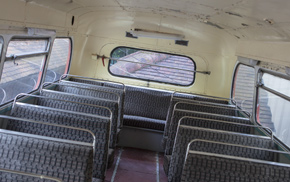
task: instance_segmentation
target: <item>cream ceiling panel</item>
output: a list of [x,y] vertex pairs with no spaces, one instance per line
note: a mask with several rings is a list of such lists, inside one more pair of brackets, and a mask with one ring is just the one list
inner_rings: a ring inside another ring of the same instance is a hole
[[36,5],[29,3],[27,6],[27,11],[26,20],[29,24],[30,23],[41,25],[46,25],[60,27],[65,27],[66,25],[66,13],[60,11],[45,7]]
[[29,3],[32,4],[38,4],[44,7],[49,8],[56,9],[60,11],[68,12],[78,8],[82,7],[82,5],[78,3],[77,3],[73,0],[29,0]]
[[280,42],[260,41],[240,41],[237,48],[236,55],[238,56],[245,57],[253,59],[262,61],[269,62],[290,66],[289,52],[290,48],[290,42]]
[[24,1],[14,0],[0,0],[1,5],[2,4],[5,4],[5,6],[0,5],[0,19],[3,20],[8,20],[20,22],[25,22],[25,16],[26,4]]

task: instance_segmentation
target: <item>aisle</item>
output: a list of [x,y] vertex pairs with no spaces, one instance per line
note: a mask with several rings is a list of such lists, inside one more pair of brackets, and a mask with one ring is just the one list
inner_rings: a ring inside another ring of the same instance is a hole
[[113,165],[107,172],[106,178],[106,182],[145,182],[167,182],[167,178],[163,170],[163,153],[160,153],[144,150],[132,148],[117,148],[115,155],[115,160]]

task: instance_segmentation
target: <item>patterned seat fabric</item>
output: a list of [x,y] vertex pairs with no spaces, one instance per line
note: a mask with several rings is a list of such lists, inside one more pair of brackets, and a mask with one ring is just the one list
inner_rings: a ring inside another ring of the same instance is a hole
[[[180,124],[191,126],[221,130],[236,132],[250,134],[253,132],[253,127],[251,127],[240,125],[235,125],[239,123],[244,124],[248,124],[252,123],[249,120],[241,118],[240,119],[220,116],[216,116],[214,117],[217,121],[205,118],[191,118],[189,117],[183,118],[185,116],[190,116],[192,115],[196,117],[200,117],[204,115],[201,113],[189,112],[177,110],[175,110],[174,117],[174,119],[172,123],[172,127],[166,139],[165,155],[171,155],[173,150],[176,135],[179,121],[182,117],[183,119],[180,122]],[[169,168],[169,166],[165,166],[166,164],[170,164],[170,161],[167,161],[163,164],[165,173],[169,172],[165,170]],[[227,121],[228,122],[223,122],[223,121]],[[167,160],[168,158],[164,159]],[[220,121],[222,122],[217,122]],[[230,124],[233,123],[235,124]]]
[[72,111],[85,113],[98,115],[99,116],[110,117],[111,115],[110,109],[102,107],[95,106],[97,105],[92,105],[81,103],[74,102],[62,100],[57,100],[49,98],[36,98],[37,102],[36,100],[37,105],[49,107],[54,108],[67,110]]
[[0,171],[0,181],[3,182],[13,182],[17,181],[28,182],[59,182],[56,180],[39,178],[39,177],[30,176],[31,173],[26,173],[26,174],[21,171],[20,170],[21,174],[13,173],[15,172],[20,172],[18,171],[13,171],[12,169],[13,172]]
[[[93,147],[88,145],[75,144],[71,143],[67,143],[64,141],[57,141],[50,139],[46,139],[30,136],[24,136],[0,132],[0,168],[20,171],[54,177],[61,179],[65,182],[73,181],[76,182],[84,182],[91,181],[92,176],[93,156]],[[14,176],[8,175],[0,172],[0,181],[20,181],[26,177]]]
[[[172,153],[172,149],[174,144],[175,138],[177,132],[178,124],[179,120],[183,117],[188,116],[211,119],[224,121],[229,122],[245,124],[252,125],[251,121],[250,120],[245,118],[229,117],[221,115],[213,115],[205,113],[199,112],[184,111],[178,109],[174,111],[170,125],[169,130],[167,133],[166,144],[165,150],[165,154],[169,155]],[[212,128],[214,129],[218,129],[230,131],[237,131],[243,128],[235,128],[237,127],[231,128],[227,128],[225,127],[230,125],[216,125],[216,128],[214,128],[214,126],[210,125],[206,126],[207,123],[202,123],[202,122],[198,125],[194,124],[194,126],[202,126]],[[191,121],[191,119],[188,119],[184,121]]]
[[77,82],[63,82],[65,81],[61,82],[61,85],[56,86],[55,89],[56,91],[60,91],[64,92],[71,93],[88,96],[92,97],[103,98],[109,100],[116,101],[120,101],[118,108],[119,109],[118,114],[118,126],[122,128],[123,123],[123,119],[124,107],[123,108],[124,102],[124,92],[122,89],[118,89],[109,87],[101,86],[86,84],[80,84]]
[[[241,157],[249,158],[251,159],[231,158],[226,156],[205,154],[197,153],[188,153],[187,157],[182,173],[181,182],[206,181],[258,181],[262,182],[283,181],[285,182],[289,180],[290,176],[290,166],[282,166],[271,163],[266,164],[261,162],[255,161],[250,160],[253,159],[258,159],[266,161],[272,161],[272,159],[267,157],[263,158],[265,156],[272,156],[276,155],[272,152],[255,149],[243,148],[242,147],[224,146],[223,149],[218,152],[213,147],[212,150],[213,152],[219,154],[224,154]],[[207,149],[208,146],[204,146],[203,149]]]
[[[115,88],[121,90],[123,90],[121,98],[120,108],[120,112],[123,113],[124,103],[125,94],[124,89],[125,89],[125,85],[117,83],[102,81],[93,80],[89,80],[77,78],[70,77],[72,78],[69,78],[69,81],[77,82],[82,83],[97,85],[106,87]],[[124,123],[120,123],[121,125]],[[123,121],[122,119],[121,122]]]
[[179,93],[177,92],[173,94],[173,97],[176,98],[182,98],[186,99],[195,100],[209,102],[221,104],[229,104],[228,100],[218,99],[213,98],[204,96],[193,95],[189,94]]
[[[117,137],[117,133],[118,115],[118,103],[111,101],[97,99],[91,98],[77,97],[73,95],[63,94],[60,92],[56,92],[42,90],[41,95],[47,97],[52,98],[65,100],[82,103],[89,104],[97,105],[106,107],[110,109],[112,113],[111,133],[110,140],[110,147],[115,149]],[[43,104],[45,105],[45,100]]]
[[125,90],[124,89],[125,86],[123,84],[111,82],[109,81],[110,82],[99,80],[90,80],[78,78],[72,77],[70,77],[69,80],[70,81],[82,83],[97,85],[102,86],[121,89]]
[[[212,107],[211,106],[218,103],[202,103],[205,105],[193,105],[194,103],[189,100],[186,101],[179,98],[173,97],[170,103],[166,118],[166,121],[164,134],[164,138],[162,142],[163,147],[167,146],[166,145],[166,141],[170,127],[172,119],[172,115],[174,111],[174,107],[176,106],[176,108],[185,110],[189,110],[201,112],[205,112],[217,114],[228,115],[234,116],[239,114],[238,112],[231,110],[234,109],[233,105],[226,105],[222,107],[227,108],[229,109],[225,109]],[[190,95],[185,95],[189,97],[184,97],[186,98],[190,98]],[[193,96],[191,97],[195,98],[197,97]],[[180,103],[177,105],[175,104]]]
[[226,106],[218,107],[211,105],[207,104],[189,103],[184,102],[180,102],[176,104],[176,109],[188,110],[193,111],[203,112],[217,114],[232,116],[239,116],[238,111],[234,108],[230,106]]
[[[69,126],[87,129],[93,132],[96,138],[96,140],[94,166],[93,176],[97,178],[104,179],[105,175],[108,152],[109,143],[108,143],[110,135],[109,133],[110,129],[110,122],[109,118],[104,118],[89,116],[84,116],[79,113],[75,112],[67,112],[60,110],[53,110],[49,108],[45,109],[41,107],[34,107],[28,104],[18,104],[16,103],[13,108],[11,114],[12,116],[27,119]],[[7,129],[9,130],[45,136],[60,138],[75,140],[85,142],[92,142],[91,136],[78,134],[79,133],[73,133],[68,130],[64,131],[61,129],[57,129],[57,127],[48,126],[35,123],[23,122],[22,123],[21,119],[18,121],[10,121],[7,125]]]
[[[146,128],[158,130],[164,130],[165,121],[171,95],[170,92],[161,91],[149,89],[136,87],[126,86],[126,93],[124,109],[125,116],[124,117],[124,125],[141,127]],[[134,120],[134,116],[135,118],[137,120]]]
[[227,133],[223,131],[206,129],[202,128],[186,126],[184,125],[180,125],[179,130],[177,134],[175,144],[174,146],[169,168],[168,177],[169,182],[176,182],[181,180],[181,176],[185,159],[187,146],[190,141],[196,139],[210,140],[215,141],[235,144],[240,145],[252,146],[262,148],[272,149],[276,149],[274,142],[270,138],[264,137],[255,137],[247,135],[241,135],[238,133]]
[[105,84],[103,82],[93,81],[94,80],[89,80],[78,78],[70,77],[68,80],[70,81],[82,83],[90,84],[102,86]]
[[164,155],[163,169],[166,175],[168,176],[168,173],[171,159],[171,155]]
[[248,158],[262,160],[268,161],[275,162],[275,153],[271,151],[257,149],[253,148],[245,147],[234,145],[232,145],[228,143],[220,143],[218,142],[216,143],[212,141],[204,141],[199,140],[192,142],[189,146],[189,150],[192,151],[207,152],[205,153],[217,154],[233,156],[238,157]]

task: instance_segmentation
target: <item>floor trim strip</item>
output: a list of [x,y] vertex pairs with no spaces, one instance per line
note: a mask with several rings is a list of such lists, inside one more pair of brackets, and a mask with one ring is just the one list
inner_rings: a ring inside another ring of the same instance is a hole
[[157,151],[156,156],[156,181],[159,182],[159,154]]
[[122,147],[119,151],[118,157],[116,163],[114,170],[114,171],[111,178],[111,182],[114,182],[114,179],[117,173],[118,168],[120,161],[123,150],[123,149]]

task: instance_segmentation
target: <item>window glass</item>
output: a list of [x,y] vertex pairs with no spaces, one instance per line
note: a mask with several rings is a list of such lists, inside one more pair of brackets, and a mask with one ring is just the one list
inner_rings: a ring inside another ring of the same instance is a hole
[[59,80],[60,76],[66,73],[67,73],[70,59],[71,51],[71,40],[68,38],[56,38],[54,41],[50,58],[47,71],[46,73],[45,82],[53,82]]
[[3,41],[2,37],[0,37],[0,58],[2,54]]
[[6,58],[16,54],[19,55],[28,54],[28,57],[18,58],[15,61],[7,58],[5,60],[0,83],[0,100],[1,104],[11,100],[20,93],[27,93],[32,91],[38,88],[39,83],[41,79],[42,69],[46,56],[47,55],[37,56],[32,56],[34,55],[29,56],[30,53],[34,53],[41,52],[45,51],[48,41],[46,40],[28,40],[25,39],[21,40],[13,40],[9,43],[7,51]]
[[238,106],[244,110],[248,111],[248,112],[252,113],[253,106],[253,102],[255,83],[255,71],[253,67],[245,66],[247,65],[240,64],[237,68],[236,70],[234,82],[233,93],[233,98],[237,103]]
[[263,77],[263,84],[267,87],[268,87],[285,95],[289,97],[290,97],[290,81],[282,78],[265,73],[264,72],[262,79]]
[[110,62],[109,66],[109,70],[113,75],[132,78],[151,81],[161,82],[185,86],[193,84],[194,78],[195,65],[192,59],[187,57],[154,52],[135,49],[131,48],[119,47],[112,51],[111,56],[113,58]]
[[46,50],[47,46],[47,40],[40,39],[38,40],[27,40],[15,39],[17,40],[10,41],[7,51],[6,56],[9,56],[15,54],[25,54],[29,53],[42,52]]
[[258,122],[264,126],[271,128],[276,136],[277,137],[282,141],[289,146],[290,146],[290,124],[289,120],[290,116],[290,102],[265,90],[261,88],[259,88],[259,94],[257,113],[257,118]]

